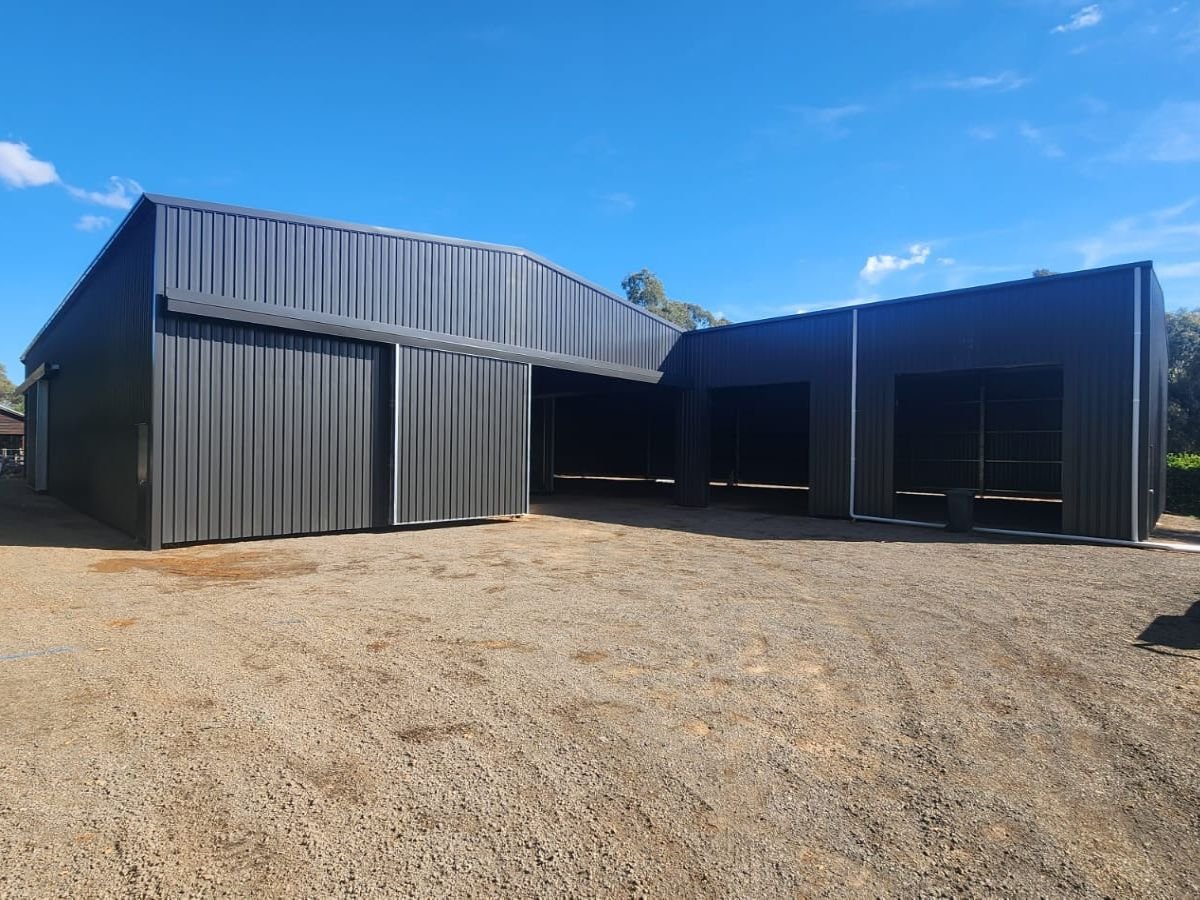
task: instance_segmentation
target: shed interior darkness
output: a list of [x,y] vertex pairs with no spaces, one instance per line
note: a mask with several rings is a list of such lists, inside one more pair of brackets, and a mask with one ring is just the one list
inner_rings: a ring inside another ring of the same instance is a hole
[[810,445],[810,403],[808,382],[791,383],[714,389],[711,394],[710,479],[714,500],[724,500],[746,505],[803,513],[807,511]]
[[944,492],[958,487],[976,491],[976,519],[981,525],[1043,531],[1061,531],[1062,470],[1063,380],[1061,366],[982,369],[895,377],[894,478],[897,515],[904,518],[940,520],[945,512]]
[[653,495],[669,496],[674,477],[677,392],[668,387],[591,374],[534,366],[531,417],[531,488],[534,493],[602,493],[622,496]]

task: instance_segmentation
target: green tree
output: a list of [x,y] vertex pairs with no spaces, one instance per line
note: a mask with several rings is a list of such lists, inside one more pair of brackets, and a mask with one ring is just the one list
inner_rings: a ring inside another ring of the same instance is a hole
[[1167,313],[1166,318],[1168,345],[1168,452],[1200,452],[1200,310],[1181,310]]
[[1035,278],[1052,276],[1060,273],[1044,268],[1039,268],[1033,271],[1032,276]]
[[7,374],[5,365],[0,362],[0,404],[10,407],[19,411],[23,411],[24,407],[24,397],[16,391],[16,386],[9,378]]
[[621,285],[630,302],[687,330],[691,330],[729,324],[729,320],[693,303],[669,298],[661,281],[653,272],[644,268],[622,279]]

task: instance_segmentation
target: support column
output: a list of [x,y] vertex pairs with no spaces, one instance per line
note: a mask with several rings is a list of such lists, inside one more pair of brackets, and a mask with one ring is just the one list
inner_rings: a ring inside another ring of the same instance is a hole
[[679,395],[676,436],[675,502],[681,506],[702,507],[709,505],[710,449],[710,392],[706,389],[690,389],[681,390]]

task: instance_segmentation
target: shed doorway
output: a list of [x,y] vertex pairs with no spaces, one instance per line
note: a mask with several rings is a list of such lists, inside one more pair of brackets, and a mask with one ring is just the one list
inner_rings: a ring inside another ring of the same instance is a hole
[[711,396],[710,489],[713,502],[785,513],[806,514],[808,509],[810,442],[810,390],[807,381],[714,389]]
[[1047,366],[961,371],[896,376],[895,387],[893,477],[896,517],[927,521],[945,521],[945,491],[968,488],[976,493],[976,523],[989,527],[1057,533],[1062,527],[1063,374],[1060,366]]
[[530,489],[535,499],[553,494],[557,501],[569,502],[570,497],[671,498],[675,472],[676,390],[659,385],[584,373],[534,366],[530,430]]

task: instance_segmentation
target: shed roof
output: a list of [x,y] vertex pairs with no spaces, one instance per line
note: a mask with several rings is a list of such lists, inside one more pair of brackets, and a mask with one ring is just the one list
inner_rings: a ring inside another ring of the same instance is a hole
[[[480,241],[343,221],[177,197],[163,194],[147,193],[142,195],[89,266],[22,353],[21,360],[54,323],[69,304],[72,296],[127,223],[146,204],[265,217],[282,222],[339,228],[364,234],[374,234],[416,239],[452,246],[476,248],[511,254],[529,259],[648,317],[677,332],[687,334],[686,330],[632,303],[627,299],[547,259],[518,246]],[[905,296],[857,304],[843,304],[809,310],[801,313],[746,321],[719,327],[723,329],[744,327],[799,318],[843,313],[851,309],[871,309],[880,306],[970,296],[1023,283],[1047,283],[1089,276],[1105,271],[1143,267],[1153,271],[1153,263],[1147,260],[1034,278],[1021,279],[912,296]]]

